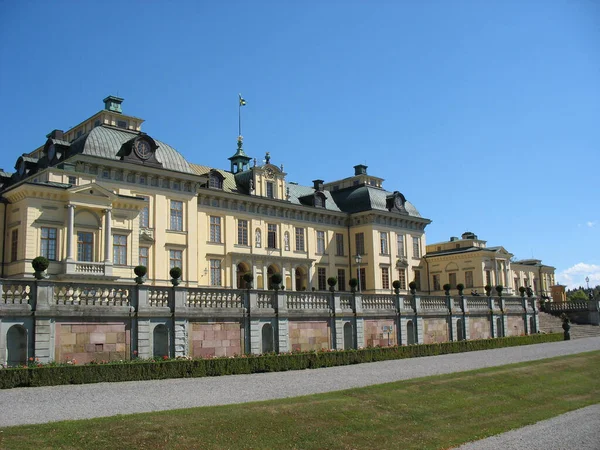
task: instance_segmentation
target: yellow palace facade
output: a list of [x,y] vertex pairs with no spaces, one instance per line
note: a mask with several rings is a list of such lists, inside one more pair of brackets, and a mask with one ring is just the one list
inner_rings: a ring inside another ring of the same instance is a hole
[[251,272],[255,289],[268,289],[270,274],[281,273],[285,290],[326,290],[328,277],[337,277],[339,290],[349,290],[349,280],[359,274],[361,292],[392,293],[392,280],[400,280],[402,292],[407,293],[409,281],[427,283],[423,255],[425,248],[425,227],[430,223],[400,192],[384,190],[382,179],[368,174],[365,165],[355,165],[353,175],[341,180],[326,181],[315,179],[312,186],[304,186],[288,181],[283,165],[272,163],[268,151],[261,166],[245,153],[240,136],[237,150],[229,159],[229,171],[190,163],[175,149],[141,130],[143,120],[122,113],[122,99],[111,96],[104,99],[104,108],[68,131],[53,130],[41,147],[18,158],[14,173],[0,172],[2,247],[2,279],[32,278],[31,260],[40,255],[51,261],[47,272],[49,279],[70,281],[129,282],[135,278],[133,268],[141,264],[148,268],[147,285],[170,285],[169,269],[176,266],[182,269],[182,287],[245,288],[242,276]]

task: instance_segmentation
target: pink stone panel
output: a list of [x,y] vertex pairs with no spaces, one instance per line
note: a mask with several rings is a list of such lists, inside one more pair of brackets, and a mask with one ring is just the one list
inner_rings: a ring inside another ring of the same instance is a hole
[[[396,329],[395,321],[391,319],[373,319],[364,321],[364,333],[365,343],[367,347],[373,347],[380,346],[384,347],[396,345],[397,330]],[[392,331],[389,335],[389,341],[388,338],[388,333],[383,331],[385,326],[392,327]]]
[[56,328],[55,354],[57,362],[66,362],[74,359],[80,364],[96,361],[109,360],[125,360],[130,358],[130,332],[127,328],[126,322],[56,322]]
[[525,326],[523,317],[519,316],[507,316],[507,325],[506,336],[519,336],[525,334]]
[[449,334],[448,323],[447,319],[443,318],[424,318],[423,323],[424,330],[423,333],[424,344],[447,342],[449,341]]
[[239,322],[222,322],[216,323],[198,322],[190,323],[189,343],[193,358],[194,357],[225,356],[232,356],[235,354],[241,354],[242,340],[242,330]]
[[486,317],[471,317],[469,320],[470,339],[474,340],[477,339],[487,339],[491,337],[491,330],[490,319]]
[[330,331],[328,321],[289,321],[289,340],[293,351],[306,351],[328,349],[330,348]]

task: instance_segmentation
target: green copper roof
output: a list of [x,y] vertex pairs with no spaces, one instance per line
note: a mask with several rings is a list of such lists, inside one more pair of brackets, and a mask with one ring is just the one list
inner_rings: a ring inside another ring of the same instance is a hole
[[[70,150],[71,155],[77,153],[109,159],[120,160],[120,156],[117,155],[122,145],[140,135],[140,133],[103,126],[97,126],[88,133],[80,137],[71,143]],[[163,164],[163,168],[174,171],[186,173],[194,173],[189,164],[182,155],[173,148],[161,141],[155,140],[158,147],[156,151],[156,159]]]

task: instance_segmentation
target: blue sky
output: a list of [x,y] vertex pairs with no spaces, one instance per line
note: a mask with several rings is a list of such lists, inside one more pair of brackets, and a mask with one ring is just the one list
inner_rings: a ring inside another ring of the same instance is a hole
[[124,97],[123,112],[145,119],[144,131],[176,148],[191,162],[228,169],[237,134],[237,92],[247,100],[242,125],[246,152],[260,161],[269,150],[274,164],[284,164],[289,180],[310,185],[312,179],[332,180],[352,175],[354,164],[367,164],[369,173],[385,179],[384,188],[401,191],[432,222],[427,229],[427,242],[434,243],[471,230],[491,245],[501,245],[520,258],[536,257],[557,268],[558,281],[570,285],[585,285],[585,275],[600,285],[600,186],[598,182],[600,127],[600,3],[591,0],[515,1],[384,1],[128,2],[0,1],[0,127],[3,137],[0,167],[12,172],[17,157],[45,143],[45,135],[54,128],[69,129],[102,108],[102,98],[111,94]]

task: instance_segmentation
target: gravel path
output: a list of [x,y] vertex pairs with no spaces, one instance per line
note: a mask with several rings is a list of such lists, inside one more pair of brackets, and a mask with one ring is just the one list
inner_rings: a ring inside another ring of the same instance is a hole
[[417,358],[311,370],[201,378],[58,386],[34,388],[20,388],[0,391],[0,402],[5,413],[0,416],[0,427],[66,420],[80,419],[155,411],[276,399],[340,390],[414,378],[469,370],[541,359],[596,350],[600,350],[600,337],[559,342],[429,357]]
[[600,438],[599,434],[600,424],[600,404],[577,410],[515,430],[457,447],[461,450],[564,450],[570,449],[585,450],[600,450]]

